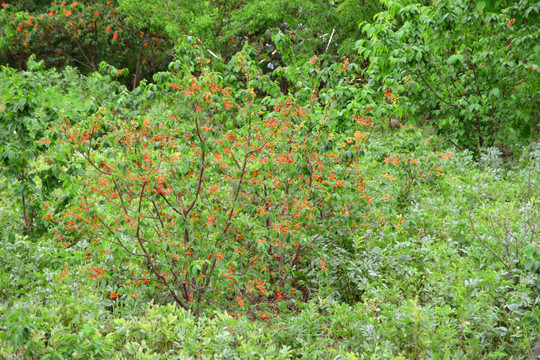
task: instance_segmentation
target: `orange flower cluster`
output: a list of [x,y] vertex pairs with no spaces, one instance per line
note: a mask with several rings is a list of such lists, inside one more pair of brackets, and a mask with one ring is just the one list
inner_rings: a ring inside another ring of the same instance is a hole
[[441,159],[446,160],[452,157],[452,153],[448,151],[444,154],[436,153],[436,156],[440,157]]
[[388,157],[384,160],[384,164],[391,164],[398,165],[400,162],[399,155],[395,154],[397,155],[392,155]]
[[361,126],[370,126],[372,121],[371,117],[364,117],[353,115],[353,119]]
[[391,91],[391,89],[387,89],[385,90],[384,91],[384,95],[389,103],[394,103],[398,102],[399,99],[398,95],[393,94]]
[[342,66],[342,71],[346,71],[348,68],[349,63],[349,59],[347,58],[346,58]]
[[269,315],[265,313],[261,312],[260,312],[258,316],[262,319],[268,319],[269,317]]
[[61,282],[61,279],[67,276],[70,272],[69,267],[68,269],[69,264],[67,263],[64,264],[65,267],[63,271],[59,274],[58,282]]
[[96,279],[97,278],[102,279],[105,272],[105,270],[101,268],[95,267],[97,268],[90,269],[90,276],[92,279]]

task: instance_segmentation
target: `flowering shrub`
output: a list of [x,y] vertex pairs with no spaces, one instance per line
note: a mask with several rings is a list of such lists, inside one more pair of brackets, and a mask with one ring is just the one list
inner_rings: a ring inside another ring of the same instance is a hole
[[184,75],[170,84],[172,109],[161,117],[142,116],[128,119],[109,113],[105,109],[87,120],[65,130],[65,141],[87,162],[88,174],[80,183],[85,190],[65,218],[61,242],[88,240],[88,256],[103,263],[92,274],[111,276],[122,283],[110,295],[136,296],[146,293],[167,296],[184,308],[196,310],[202,305],[222,304],[236,309],[269,297],[279,300],[295,297],[295,271],[318,263],[319,271],[326,271],[322,244],[343,241],[355,232],[365,206],[371,201],[364,188],[365,178],[357,162],[369,136],[369,126],[359,122],[345,134],[330,134],[324,125],[314,123],[309,109],[285,97],[276,100],[263,111],[253,104],[255,93],[250,87],[234,95],[216,74],[208,72],[197,77]]
[[158,54],[167,40],[161,33],[141,29],[128,17],[117,9],[115,1],[93,0],[92,1],[74,2],[59,1],[51,3],[44,13],[35,13],[31,15],[22,11],[17,11],[17,6],[6,6],[0,15],[0,20],[4,25],[6,33],[6,41],[0,45],[0,50],[7,50],[11,57],[18,58],[20,65],[32,53],[41,59],[45,59],[48,65],[58,66],[68,64],[73,64],[91,71],[98,71],[100,62],[105,60],[120,65],[128,66],[135,71],[136,85],[142,73],[157,72]]

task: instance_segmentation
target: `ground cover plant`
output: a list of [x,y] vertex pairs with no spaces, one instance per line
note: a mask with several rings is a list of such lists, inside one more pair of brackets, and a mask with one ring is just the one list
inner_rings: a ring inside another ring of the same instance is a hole
[[[538,97],[537,4],[529,3],[436,1],[417,5],[406,1],[364,2],[360,5],[381,11],[374,19],[347,17],[336,32],[337,49],[322,35],[309,47],[301,43],[317,35],[316,24],[357,5],[345,0],[297,30],[280,25],[293,14],[308,16],[322,4],[272,4],[274,11],[263,16],[253,11],[262,4],[247,2],[205,2],[198,7],[174,8],[165,16],[165,3],[158,2],[154,13],[142,6],[139,22],[132,2],[88,2],[45,5],[3,4],[0,19],[27,24],[8,35],[32,37],[39,31],[27,17],[38,12],[54,11],[46,20],[65,28],[78,17],[79,33],[63,33],[78,50],[61,50],[84,64],[75,69],[38,50],[8,48],[24,62],[18,70],[4,65],[0,73],[0,317],[0,357],[11,359],[172,359],[203,358],[250,359],[388,359],[535,358],[540,352],[540,149],[538,145]],[[123,44],[87,30],[92,21],[142,29],[125,35]],[[156,44],[161,31],[174,41],[174,60],[165,68],[156,63],[170,52],[166,41]],[[339,57],[356,43],[355,57]],[[349,21],[368,21],[354,31]],[[481,56],[487,51],[492,57],[481,67]],[[467,25],[467,34],[456,30],[458,23]],[[268,48],[280,58],[269,58],[263,48]],[[120,46],[117,60],[108,53]],[[135,39],[141,48],[128,48]],[[182,28],[193,22],[190,34]],[[229,41],[245,37],[241,45]],[[183,21],[172,24],[171,16]]]

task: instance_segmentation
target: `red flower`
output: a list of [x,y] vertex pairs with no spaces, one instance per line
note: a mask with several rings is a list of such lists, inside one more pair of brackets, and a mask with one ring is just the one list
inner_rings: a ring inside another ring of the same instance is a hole
[[118,33],[116,32],[114,32],[113,39],[116,39],[114,40],[118,39]]

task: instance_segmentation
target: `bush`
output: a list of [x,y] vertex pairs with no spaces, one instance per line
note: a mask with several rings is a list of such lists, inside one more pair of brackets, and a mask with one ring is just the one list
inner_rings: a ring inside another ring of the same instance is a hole
[[60,243],[86,242],[88,255],[97,261],[92,276],[111,276],[119,285],[110,298],[161,294],[185,308],[200,311],[201,307],[215,304],[241,310],[246,305],[269,298],[279,301],[299,296],[294,288],[299,274],[311,266],[326,272],[324,244],[345,242],[355,232],[364,208],[370,201],[364,190],[364,175],[357,162],[369,134],[358,124],[345,135],[328,134],[328,128],[312,121],[310,109],[287,98],[266,102],[264,108],[254,104],[255,91],[249,87],[233,93],[216,73],[204,72],[197,78],[189,75],[175,77],[170,85],[172,109],[161,116],[144,115],[128,118],[104,109],[88,119],[65,129],[66,151],[72,151],[87,164],[88,174],[77,180],[79,189],[86,189],[63,219]]

